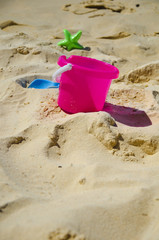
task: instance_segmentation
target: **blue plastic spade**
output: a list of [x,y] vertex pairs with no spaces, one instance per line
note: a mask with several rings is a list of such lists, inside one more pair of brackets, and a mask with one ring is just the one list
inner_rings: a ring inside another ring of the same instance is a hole
[[[72,64],[68,63],[68,64],[62,67],[55,72],[52,77],[52,81],[43,79],[36,79],[33,81],[31,83],[28,87],[29,88],[42,89],[55,88],[59,88],[60,82],[59,84],[60,75],[66,71],[71,70],[72,68]],[[54,82],[55,81],[57,82]]]
[[35,79],[28,87],[29,88],[43,89],[54,88],[59,88],[60,83],[50,81],[50,80],[39,79]]

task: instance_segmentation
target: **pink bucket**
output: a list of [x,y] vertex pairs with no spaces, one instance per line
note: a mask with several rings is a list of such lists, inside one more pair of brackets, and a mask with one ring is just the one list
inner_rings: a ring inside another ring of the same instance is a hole
[[58,58],[58,64],[62,67],[69,63],[72,65],[72,69],[63,73],[62,73],[60,81],[60,86],[59,90],[58,103],[61,109],[69,113],[88,112],[102,111],[105,101],[112,79],[118,78],[119,70],[115,67],[107,63],[91,58],[73,55],[67,59],[64,55]]

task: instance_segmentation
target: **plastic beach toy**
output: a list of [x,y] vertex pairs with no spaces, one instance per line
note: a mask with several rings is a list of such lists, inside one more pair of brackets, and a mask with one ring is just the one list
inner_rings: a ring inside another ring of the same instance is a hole
[[72,64],[72,70],[62,73],[60,80],[59,94],[58,99],[58,104],[60,108],[69,113],[88,112],[101,111],[104,105],[105,101],[112,79],[118,78],[119,70],[115,67],[107,63],[91,58],[73,55],[67,59],[64,55],[58,58],[58,64],[62,67],[68,64]]
[[78,43],[78,41],[80,38],[82,34],[82,31],[78,31],[76,34],[72,35],[71,34],[68,30],[64,29],[64,31],[65,39],[59,42],[58,41],[58,45],[65,48],[69,51],[73,49],[83,49],[83,46]]
[[40,79],[36,79],[27,87],[29,88],[42,89],[55,88],[59,88],[59,83],[50,81],[51,80]]
[[[60,84],[59,82],[61,74],[66,71],[71,70],[72,66],[71,64],[68,64],[64,66],[59,69],[54,73],[52,77],[52,81],[43,79],[36,79],[32,82],[31,83],[28,87],[29,88],[43,89],[54,88],[59,88],[59,84]],[[57,82],[54,82],[55,81]]]

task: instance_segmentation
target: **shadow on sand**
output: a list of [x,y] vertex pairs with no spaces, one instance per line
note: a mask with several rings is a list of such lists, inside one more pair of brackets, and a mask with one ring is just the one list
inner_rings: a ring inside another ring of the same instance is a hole
[[152,123],[150,119],[144,111],[133,108],[121,106],[110,104],[112,103],[105,103],[105,104],[102,111],[104,111],[110,114],[116,121],[126,125],[128,126],[135,127],[146,127],[152,125]]

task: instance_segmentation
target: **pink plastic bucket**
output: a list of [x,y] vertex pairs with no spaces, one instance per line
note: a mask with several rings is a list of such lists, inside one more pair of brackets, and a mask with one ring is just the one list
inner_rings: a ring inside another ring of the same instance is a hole
[[58,60],[58,64],[62,67],[70,62],[72,65],[72,69],[61,74],[59,93],[58,100],[58,104],[60,108],[69,113],[90,112],[101,111],[104,105],[105,101],[112,79],[118,78],[119,70],[115,67],[107,63],[91,58],[73,55],[66,59],[66,56],[62,55]]

